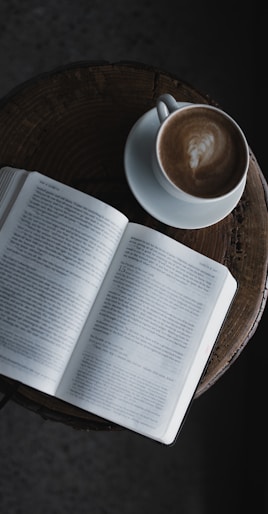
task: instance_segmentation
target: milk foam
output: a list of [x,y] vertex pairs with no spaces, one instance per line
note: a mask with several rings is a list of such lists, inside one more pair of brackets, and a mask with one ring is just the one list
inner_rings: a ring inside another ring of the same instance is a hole
[[215,150],[215,139],[212,133],[204,133],[200,135],[198,134],[191,137],[188,143],[187,153],[189,157],[189,165],[194,172],[200,165],[204,165],[209,162]]

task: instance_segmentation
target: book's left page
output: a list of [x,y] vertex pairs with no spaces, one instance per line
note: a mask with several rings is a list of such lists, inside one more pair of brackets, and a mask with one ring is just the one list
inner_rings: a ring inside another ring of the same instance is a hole
[[49,394],[54,394],[58,383],[70,357],[127,224],[128,220],[122,213],[97,199],[36,172],[30,172],[27,177],[4,223],[0,233],[0,373],[15,379]]

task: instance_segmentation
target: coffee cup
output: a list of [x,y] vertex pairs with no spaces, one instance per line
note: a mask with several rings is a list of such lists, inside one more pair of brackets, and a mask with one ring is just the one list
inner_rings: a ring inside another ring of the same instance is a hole
[[235,120],[224,111],[212,105],[204,104],[177,102],[170,94],[162,94],[157,99],[156,105],[160,126],[157,132],[153,152],[153,172],[160,185],[170,194],[180,200],[201,204],[209,204],[226,201],[232,210],[237,204],[244,191],[249,164],[249,149],[245,135]]

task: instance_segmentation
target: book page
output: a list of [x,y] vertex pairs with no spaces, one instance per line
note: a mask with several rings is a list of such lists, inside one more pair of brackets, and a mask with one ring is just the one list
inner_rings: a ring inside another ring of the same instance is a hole
[[0,373],[14,378],[43,391],[53,394],[64,369],[81,331],[127,223],[126,217],[113,208],[92,197],[35,172],[31,171],[0,233]]
[[[129,224],[118,250],[116,260],[113,264],[81,337],[79,346],[71,361],[57,393],[62,398],[103,417],[144,434],[161,438],[171,417],[193,359],[228,272],[227,268],[151,229],[133,224]],[[211,347],[206,349],[208,358]]]
[[18,194],[28,174],[27,170],[13,168],[8,166],[0,168],[0,230],[12,206],[15,201]]

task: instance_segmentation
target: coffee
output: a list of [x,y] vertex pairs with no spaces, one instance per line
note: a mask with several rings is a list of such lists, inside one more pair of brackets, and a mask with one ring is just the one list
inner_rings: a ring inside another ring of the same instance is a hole
[[191,195],[206,198],[218,197],[227,193],[233,189],[243,176],[246,165],[245,145],[238,127],[226,116],[216,110],[201,106],[191,106],[173,113],[168,122],[164,124],[159,142],[159,158],[162,166],[170,181],[185,192]]

